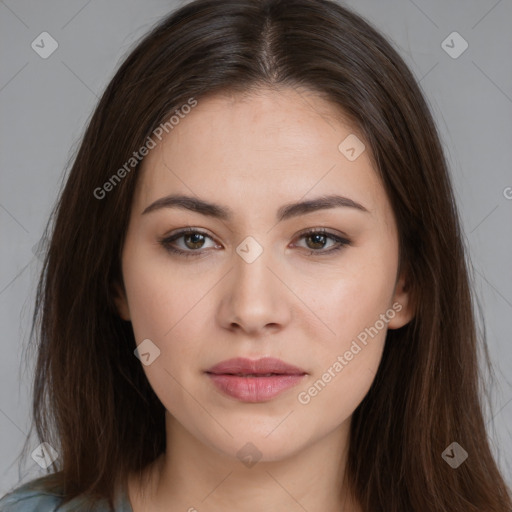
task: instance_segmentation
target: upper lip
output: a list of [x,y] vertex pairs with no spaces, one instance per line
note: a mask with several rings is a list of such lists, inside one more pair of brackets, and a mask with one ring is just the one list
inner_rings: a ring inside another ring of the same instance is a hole
[[253,360],[245,358],[235,358],[223,361],[208,369],[205,373],[222,374],[266,374],[271,373],[287,375],[302,375],[307,373],[302,369],[284,362],[282,360],[270,357],[265,357],[257,360]]

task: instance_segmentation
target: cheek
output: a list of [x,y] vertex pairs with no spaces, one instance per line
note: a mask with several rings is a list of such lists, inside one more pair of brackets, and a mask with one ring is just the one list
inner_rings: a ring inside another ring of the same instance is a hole
[[[330,350],[343,348],[366,329],[372,327],[391,306],[395,284],[397,265],[397,252],[391,244],[386,250],[380,250],[365,248],[354,248],[351,253],[347,253],[347,257],[340,260],[339,269],[326,276],[326,272],[319,280],[303,281],[302,295],[308,298],[307,303],[317,318],[322,320],[321,336],[325,341]],[[319,328],[319,322],[315,321],[315,328]],[[379,322],[379,329],[383,329]]]
[[322,301],[325,314],[326,323],[333,332],[332,339],[344,340],[353,339],[366,329],[374,325],[380,315],[385,313],[390,307],[390,299],[392,295],[394,280],[388,278],[379,283],[369,272],[359,279],[353,276],[338,282],[329,288],[328,292],[318,299]]
[[174,414],[178,414],[189,407],[195,407],[186,391],[193,388],[197,372],[187,370],[197,368],[198,360],[198,347],[196,340],[200,339],[194,329],[203,304],[202,300],[208,288],[202,288],[194,284],[194,280],[182,278],[169,266],[149,263],[152,259],[141,251],[132,253],[124,267],[124,278],[134,336],[137,344],[148,338],[158,349],[158,356],[148,365],[143,364],[142,368],[151,387],[167,410]]
[[181,380],[193,376],[191,372],[183,372],[184,366],[191,367],[198,364],[198,353],[201,349],[199,341],[204,338],[204,324],[211,320],[211,312],[209,318],[205,311],[209,298],[206,294],[215,282],[205,277],[192,277],[190,272],[182,273],[176,267],[168,265],[149,251],[137,248],[131,252],[124,262],[123,269],[125,287],[128,299],[131,321],[136,343],[140,344],[143,340],[149,339],[159,350],[158,358],[150,365],[143,367],[152,387],[164,403],[164,396],[179,396],[181,389],[172,376]]
[[123,274],[132,324],[137,343],[146,338],[153,338],[162,342],[173,333],[177,325],[186,321],[187,312],[192,310],[200,300],[205,291],[200,287],[196,286],[193,280],[180,276],[179,270],[165,263],[165,253],[160,254],[153,248],[147,249],[141,244],[132,244],[126,248],[127,257],[123,261]]
[[298,390],[297,399],[297,411],[302,419],[301,426],[305,431],[319,430],[329,432],[349,419],[360,404],[368,392],[374,379],[381,355],[382,344],[377,341],[371,348],[363,348],[359,354],[354,355],[353,359],[344,365],[335,358],[323,369],[326,370],[310,382],[308,387]]
[[311,329],[309,338],[316,340],[313,353],[315,357],[314,372],[305,386],[298,390],[297,401],[307,414],[305,418],[309,428],[330,429],[340,424],[350,417],[368,392],[377,372],[381,360],[386,338],[387,326],[380,315],[388,312],[389,288],[372,285],[372,279],[366,285],[359,280],[347,280],[334,287],[321,299],[330,313],[325,322],[333,332],[320,336]]
[[319,330],[319,322],[304,324],[304,328],[309,329],[309,339],[315,339],[315,353],[316,359],[314,379],[308,382],[309,387],[302,388],[302,394],[297,401],[305,407],[318,408],[319,413],[323,410],[334,422],[345,419],[359,404],[370,388],[380,363],[385,342],[388,322],[394,317],[394,311],[391,307],[397,263],[397,253],[391,244],[386,251],[359,251],[346,258],[343,270],[331,279],[329,286],[324,286],[320,289],[311,288],[308,292],[316,316],[322,319],[323,327]]

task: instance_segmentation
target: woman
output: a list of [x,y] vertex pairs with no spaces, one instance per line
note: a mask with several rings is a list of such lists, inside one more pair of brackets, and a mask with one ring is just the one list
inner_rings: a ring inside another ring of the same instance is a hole
[[512,499],[490,451],[478,393],[477,340],[459,221],[445,160],[432,117],[413,76],[389,43],[360,17],[328,0],[195,0],[164,19],[127,58],[107,88],[91,120],[56,209],[34,317],[40,340],[34,392],[34,417],[44,460],[56,458],[54,473],[23,486],[0,501],[1,510],[28,511],[60,506],[59,510],[236,510],[449,511],[509,511]]

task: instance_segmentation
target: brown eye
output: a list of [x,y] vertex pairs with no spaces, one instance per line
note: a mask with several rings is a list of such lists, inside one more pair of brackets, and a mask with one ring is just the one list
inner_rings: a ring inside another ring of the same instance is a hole
[[[209,239],[213,241],[213,239],[207,234],[195,229],[187,228],[189,229],[182,230],[170,236],[160,239],[159,242],[168,252],[186,256],[200,256],[205,252],[200,249],[205,249],[205,242]],[[183,243],[176,243],[182,239]],[[220,247],[214,243],[213,247]]]
[[[316,254],[319,255],[330,254],[343,248],[351,243],[348,239],[339,236],[321,229],[322,230],[311,230],[301,234],[299,238],[306,240],[306,248],[311,249],[310,255]],[[326,245],[330,241],[335,242],[327,249],[325,249]]]
[[[182,236],[185,242],[185,244],[188,248],[193,249],[200,249],[204,243],[205,237],[205,236],[200,233],[195,233],[191,234],[187,234]],[[186,240],[190,240],[190,244],[186,242],[188,241]]]
[[[188,228],[172,235],[159,240],[160,243],[168,252],[185,256],[199,256],[204,255],[205,242],[209,239],[214,240],[207,234],[195,229]],[[323,230],[311,230],[300,235],[298,238],[306,240],[306,249],[310,249],[310,255],[327,255],[339,250],[350,244],[350,240],[328,232]],[[212,248],[220,248],[221,246],[214,244]],[[326,246],[329,242],[333,242],[327,249]],[[183,240],[182,245],[176,242]]]
[[325,235],[316,233],[305,237],[306,240],[308,240],[312,241],[312,244],[307,244],[309,248],[314,249],[323,249],[328,239]]

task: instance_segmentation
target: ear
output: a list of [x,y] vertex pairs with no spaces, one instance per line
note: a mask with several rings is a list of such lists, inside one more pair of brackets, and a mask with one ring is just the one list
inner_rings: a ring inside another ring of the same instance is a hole
[[411,291],[404,273],[402,273],[395,286],[395,290],[392,303],[392,310],[395,311],[395,315],[388,323],[388,329],[397,329],[404,326],[411,321],[414,316],[413,298]]
[[123,286],[116,281],[113,285],[113,290],[114,300],[118,314],[123,320],[127,321],[131,320],[129,308],[125,290]]

